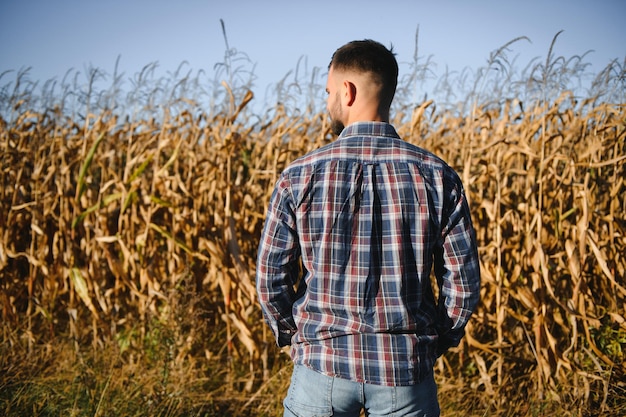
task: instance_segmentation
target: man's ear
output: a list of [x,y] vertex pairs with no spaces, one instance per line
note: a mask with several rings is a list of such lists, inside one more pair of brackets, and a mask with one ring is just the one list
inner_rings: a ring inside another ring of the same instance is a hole
[[347,80],[346,79],[343,83],[344,103],[347,106],[352,106],[356,98],[357,90],[356,85],[353,83]]

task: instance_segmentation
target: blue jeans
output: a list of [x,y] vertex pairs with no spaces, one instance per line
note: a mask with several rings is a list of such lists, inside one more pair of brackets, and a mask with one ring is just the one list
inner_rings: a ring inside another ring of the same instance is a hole
[[436,417],[440,415],[440,411],[437,395],[437,387],[432,374],[418,385],[393,387],[360,383],[333,377],[329,377],[300,365],[295,364],[287,396],[284,401],[284,417],[323,417],[327,416],[344,417],[358,417],[362,408],[367,416],[372,417],[393,416]]

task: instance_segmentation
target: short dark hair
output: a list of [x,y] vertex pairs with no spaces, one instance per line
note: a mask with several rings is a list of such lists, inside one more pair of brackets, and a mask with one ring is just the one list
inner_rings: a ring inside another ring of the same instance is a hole
[[381,84],[381,102],[389,108],[395,94],[398,76],[398,65],[392,45],[389,49],[380,43],[369,39],[352,41],[348,43],[336,50],[331,59],[329,66],[337,70],[351,70],[359,72],[370,72],[374,77],[375,81]]

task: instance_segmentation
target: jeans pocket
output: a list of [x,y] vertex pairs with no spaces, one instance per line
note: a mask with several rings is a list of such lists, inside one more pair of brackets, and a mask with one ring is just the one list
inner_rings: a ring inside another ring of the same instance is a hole
[[[328,417],[332,416],[332,407],[328,406],[319,406],[304,404],[302,404],[292,399],[286,399],[284,404],[285,410],[289,412],[293,415],[299,417]],[[291,415],[287,413],[284,415],[288,416]]]
[[327,417],[332,416],[331,394],[332,388],[332,378],[323,375],[300,365],[295,365],[288,394],[284,402],[285,412],[285,416],[310,417]]

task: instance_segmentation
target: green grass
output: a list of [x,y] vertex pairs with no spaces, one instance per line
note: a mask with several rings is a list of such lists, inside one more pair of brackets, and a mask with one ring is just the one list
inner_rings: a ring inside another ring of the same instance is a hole
[[[282,400],[288,387],[291,365],[286,354],[280,354],[267,381],[248,385],[249,369],[239,366],[236,359],[209,354],[203,359],[186,359],[178,363],[169,359],[157,348],[150,354],[148,348],[142,353],[128,348],[123,354],[117,341],[79,351],[70,339],[57,338],[54,342],[20,354],[4,351],[0,379],[0,414],[6,416],[129,416],[193,417],[226,416],[282,416]],[[443,416],[520,416],[527,417],[550,416],[569,417],[598,416],[599,405],[591,398],[586,405],[566,402],[571,387],[561,387],[562,399],[556,397],[537,399],[531,391],[524,395],[521,380],[501,388],[521,392],[504,394],[502,398],[519,398],[513,403],[498,403],[485,394],[484,387],[476,387],[460,379],[446,381],[438,373],[439,395]],[[626,414],[626,393],[623,385],[615,384],[607,408],[615,416]],[[166,347],[167,340],[161,340]]]

